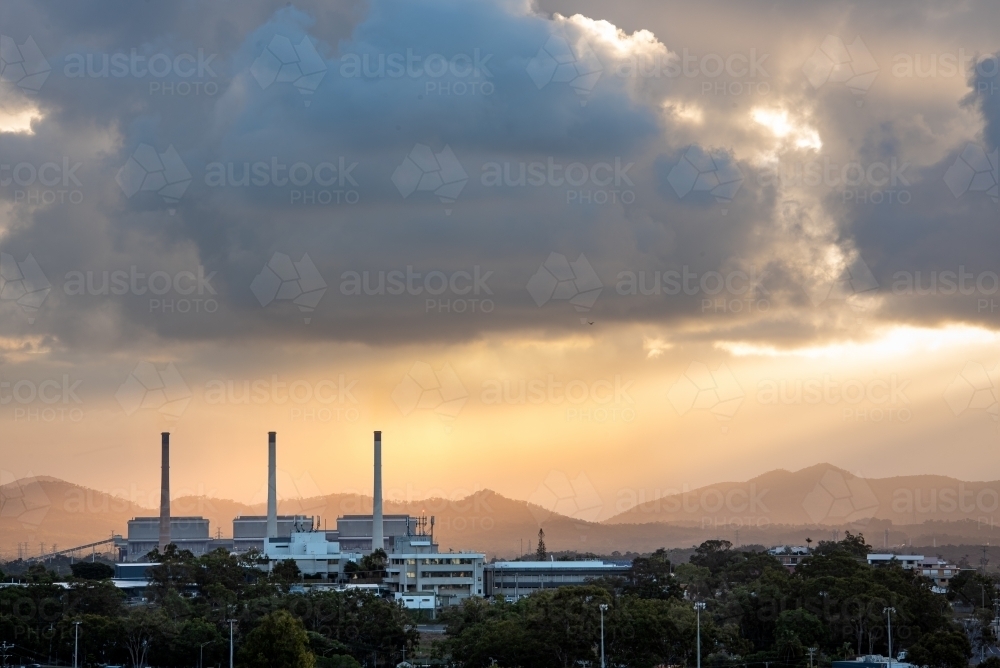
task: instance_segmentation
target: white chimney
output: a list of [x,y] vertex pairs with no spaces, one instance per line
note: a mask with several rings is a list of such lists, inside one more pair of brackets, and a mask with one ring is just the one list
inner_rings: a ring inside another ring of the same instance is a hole
[[266,534],[268,538],[277,538],[278,534],[277,525],[276,473],[276,432],[268,432],[268,484],[267,517]]
[[384,549],[384,540],[381,463],[381,431],[374,431],[374,475],[373,508],[372,551],[380,548]]

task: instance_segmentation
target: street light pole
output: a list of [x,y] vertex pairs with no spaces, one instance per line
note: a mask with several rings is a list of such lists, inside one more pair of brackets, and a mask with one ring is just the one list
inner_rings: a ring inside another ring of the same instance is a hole
[[74,668],[78,668],[78,635],[79,625],[82,623],[79,621],[74,621],[74,659],[73,664]]
[[701,668],[701,658],[700,635],[700,613],[707,605],[703,602],[696,602],[694,607],[695,607],[697,618],[697,639],[696,646],[697,668]]
[[199,668],[203,668],[203,650],[204,646],[210,643],[210,641],[199,644]]
[[230,624],[230,642],[229,663],[229,667],[233,668],[233,659],[234,655],[233,648],[233,629],[237,619],[229,619],[225,620]]
[[14,645],[4,641],[0,646],[0,655],[2,655],[2,667],[6,668],[6,663],[8,652],[8,650],[14,648]]
[[891,621],[891,613],[897,612],[894,607],[886,607],[884,610],[887,616],[887,624],[888,646],[889,657],[888,660],[889,668],[892,668],[893,655],[892,648]]
[[608,605],[603,603],[599,605],[601,621],[601,668],[606,668],[605,657],[604,625],[604,613],[607,609]]

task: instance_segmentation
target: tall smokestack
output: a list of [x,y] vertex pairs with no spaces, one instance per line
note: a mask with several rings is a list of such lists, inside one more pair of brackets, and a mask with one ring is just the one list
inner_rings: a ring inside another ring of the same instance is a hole
[[277,510],[276,487],[276,432],[268,432],[268,488],[267,511],[267,519],[266,534],[268,538],[277,538],[278,533],[277,528]]
[[159,551],[162,553],[170,542],[170,491],[169,468],[169,432],[161,432],[161,492],[159,526]]
[[384,549],[383,507],[382,498],[381,434],[381,431],[374,431],[374,474],[373,509],[372,551],[380,548]]

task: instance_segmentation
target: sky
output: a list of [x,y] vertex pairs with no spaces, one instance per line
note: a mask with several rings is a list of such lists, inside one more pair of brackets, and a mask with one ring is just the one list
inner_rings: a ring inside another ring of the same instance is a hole
[[591,0],[432,0],[59,3],[9,0],[0,10],[0,478],[48,475],[144,501],[158,490],[159,431],[172,432],[173,492],[258,501],[264,496],[267,431],[278,431],[281,496],[371,491],[371,431],[383,430],[386,493],[396,498],[459,497],[484,487],[517,499],[601,498],[603,518],[631,500],[825,461],[868,478],[934,472],[974,481],[1000,478],[1000,333],[1000,159],[1000,7],[994,2],[595,2]]

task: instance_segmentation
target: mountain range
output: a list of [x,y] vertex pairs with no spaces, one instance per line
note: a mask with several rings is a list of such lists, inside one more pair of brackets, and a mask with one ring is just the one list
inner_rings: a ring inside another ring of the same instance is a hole
[[[635,498],[632,507],[599,523],[593,519],[603,513],[605,502],[585,478],[552,474],[527,501],[510,499],[485,489],[458,500],[435,498],[407,501],[385,499],[385,513],[434,516],[434,534],[442,549],[483,551],[492,556],[509,557],[535,549],[539,528],[543,529],[548,549],[608,554],[651,551],[659,547],[686,548],[711,538],[723,538],[738,544],[802,544],[807,537],[816,540],[835,538],[846,530],[863,533],[876,546],[967,544],[996,543],[1000,501],[1000,481],[970,482],[934,475],[862,478],[826,463],[793,472],[778,469],[742,482],[723,482],[688,490],[668,490],[655,499]],[[0,559],[16,558],[20,543],[29,555],[86,544],[126,530],[128,518],[156,515],[158,511],[106,493],[50,477],[37,477],[10,481],[0,486]],[[202,516],[210,520],[212,535],[230,536],[234,516],[264,514],[264,506],[202,496],[185,496],[172,499],[172,515]],[[320,525],[333,529],[338,515],[371,513],[371,497],[353,494],[334,494],[304,498],[279,499],[279,513],[318,516]]]

